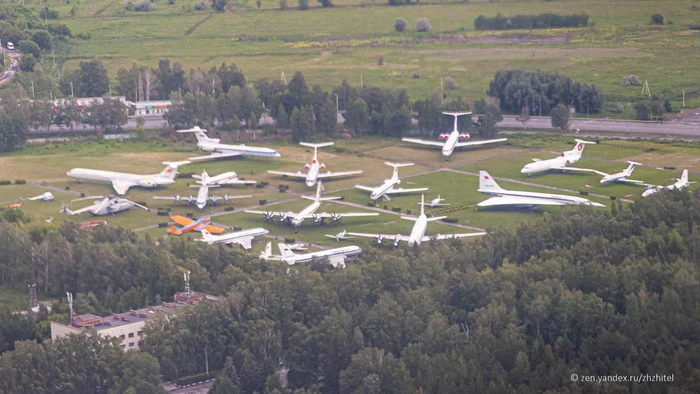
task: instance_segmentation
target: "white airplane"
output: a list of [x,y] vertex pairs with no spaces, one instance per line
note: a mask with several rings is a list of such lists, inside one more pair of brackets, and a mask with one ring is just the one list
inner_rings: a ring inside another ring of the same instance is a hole
[[67,205],[63,205],[60,211],[69,216],[79,215],[86,212],[96,216],[103,216],[129,210],[133,207],[137,207],[148,211],[148,208],[125,198],[112,196],[107,197],[97,196],[92,197],[87,197],[71,201],[74,202],[87,199],[96,199],[92,205],[73,211],[69,209]]
[[402,141],[432,146],[438,146],[442,148],[442,153],[446,158],[450,156],[456,148],[461,147],[481,145],[507,141],[507,138],[503,138],[488,140],[467,142],[471,136],[467,133],[463,134],[458,131],[458,117],[464,115],[471,115],[471,112],[443,112],[444,115],[454,116],[454,126],[452,132],[449,134],[440,134],[439,140],[445,142],[428,141],[420,139],[408,138],[402,138]]
[[316,213],[322,201],[336,200],[342,197],[320,197],[322,186],[322,182],[318,181],[317,190],[315,197],[301,196],[305,199],[311,200],[314,202],[298,213],[291,212],[279,212],[248,210],[244,211],[247,213],[260,214],[265,216],[266,221],[270,221],[277,217],[280,222],[286,222],[291,223],[296,229],[305,219],[313,219],[314,223],[325,223],[325,219],[331,219],[331,221],[336,222],[340,220],[344,217],[355,217],[378,216],[378,213]]
[[422,194],[421,203],[421,214],[417,217],[401,216],[402,219],[411,220],[415,222],[410,234],[407,236],[398,234],[394,235],[358,233],[350,232],[348,234],[361,237],[376,238],[377,242],[381,244],[384,239],[393,239],[394,246],[398,246],[400,241],[408,242],[410,246],[418,245],[422,242],[432,239],[440,240],[450,238],[459,238],[486,235],[482,232],[472,233],[466,233],[443,235],[439,234],[434,236],[425,236],[428,223],[446,218],[446,216],[427,218],[424,211],[424,197]]
[[288,245],[288,248],[293,251],[304,251],[308,249],[309,248],[305,245],[307,244],[299,243],[294,243],[296,244],[292,244]]
[[695,183],[697,182],[688,182],[688,170],[684,168],[680,179],[675,179],[678,181],[673,184],[666,186],[648,185],[646,190],[642,194],[643,197],[646,197],[659,191],[664,189],[669,190],[680,190],[686,188],[691,184]]
[[628,179],[629,176],[631,176],[634,170],[635,166],[643,164],[637,162],[627,161],[629,165],[626,169],[617,173],[611,174],[592,169],[577,168],[571,167],[567,167],[567,170],[581,171],[588,172],[592,172],[600,175],[603,177],[600,182],[602,184],[613,182],[623,182],[637,184],[644,184],[643,181]]
[[96,181],[111,182],[114,189],[120,195],[125,195],[130,188],[136,186],[147,188],[152,188],[164,185],[173,184],[179,166],[189,163],[189,161],[184,161],[180,162],[163,162],[167,165],[165,169],[158,174],[142,175],[88,169],[76,168],[70,170],[67,175],[78,180],[89,180]]
[[273,260],[282,261],[290,265],[310,262],[315,258],[319,259],[328,258],[330,264],[334,267],[345,267],[345,262],[348,257],[359,255],[361,252],[361,248],[357,246],[346,246],[338,248],[303,254],[296,254],[286,245],[282,243],[278,244],[281,255],[271,255],[271,242],[267,242],[265,251],[261,253],[260,258],[266,260]]
[[[187,198],[188,204],[196,203],[196,205],[200,210],[204,208],[209,200],[215,206],[219,199],[223,199],[226,204],[230,199],[250,198],[254,196],[250,195],[244,195],[232,196],[226,193],[223,197],[213,196],[209,196],[209,188],[215,187],[219,187],[220,184],[231,184],[226,182],[231,182],[234,176],[237,179],[235,172],[227,173],[211,178],[208,175],[206,171],[203,171],[201,176],[199,175],[193,175],[193,178],[200,179],[195,183],[199,184],[190,186],[198,188],[198,193],[195,199],[191,195]],[[179,194],[174,196],[153,196],[152,199],[169,200],[174,200],[179,204],[182,198]],[[228,174],[233,174],[226,177],[221,176]],[[252,182],[250,181],[237,181],[240,182]]]
[[329,171],[325,173],[318,173],[322,170],[325,170],[326,166],[318,161],[317,156],[317,148],[334,145],[333,142],[315,144],[311,143],[300,142],[300,145],[314,148],[314,155],[311,164],[305,164],[304,169],[308,171],[305,174],[300,171],[296,172],[268,171],[268,173],[290,177],[305,178],[306,186],[311,187],[316,183],[317,179],[324,179],[358,174],[363,172],[359,170],[355,171],[336,172],[334,173]]
[[199,241],[208,243],[210,245],[217,243],[223,243],[229,246],[236,244],[240,245],[247,250],[251,248],[253,237],[262,236],[268,234],[269,232],[262,228],[255,228],[253,229],[238,231],[220,235],[213,235],[205,229],[201,229],[202,238],[197,240]]
[[42,194],[34,197],[27,198],[27,200],[32,200],[32,201],[36,200],[49,201],[53,200],[54,198],[53,194],[50,192],[46,192]]
[[381,197],[390,202],[389,194],[395,194],[415,192],[426,191],[429,189],[427,188],[401,189],[394,189],[394,186],[400,185],[401,181],[398,176],[398,168],[401,167],[414,165],[414,163],[408,163],[400,164],[385,162],[385,164],[393,167],[394,168],[392,177],[384,181],[382,185],[375,188],[359,185],[354,186],[357,188],[371,192],[370,199],[375,200]]
[[572,150],[564,152],[558,157],[546,160],[541,160],[537,158],[534,158],[532,163],[526,165],[521,169],[521,173],[526,174],[530,174],[553,170],[568,170],[567,165],[568,166],[579,161],[582,156],[585,144],[595,144],[597,143],[576,139],[575,147]]
[[215,176],[209,176],[205,169],[201,175],[192,175],[193,178],[200,180],[195,183],[201,184],[205,184],[209,186],[214,185],[235,185],[239,184],[244,185],[252,185],[257,183],[257,181],[251,180],[240,180],[237,175],[237,173],[232,171],[223,173]]
[[568,206],[573,205],[584,205],[598,207],[604,207],[603,204],[597,203],[584,198],[572,196],[535,192],[513,191],[502,189],[488,173],[483,170],[479,172],[479,187],[478,192],[492,196],[490,198],[477,204],[477,206],[483,207],[502,206],[525,206],[548,205]]
[[242,144],[238,145],[221,144],[219,139],[210,138],[205,134],[207,131],[196,126],[190,129],[176,131],[180,133],[194,133],[198,141],[197,145],[201,150],[212,153],[207,156],[201,156],[189,158],[189,160],[199,160],[223,158],[242,156],[254,156],[270,158],[276,158],[281,156],[275,150],[268,148],[246,146]]
[[348,236],[347,235],[347,231],[344,229],[343,231],[334,235],[326,234],[325,235],[326,237],[333,238],[337,241],[350,239],[354,239],[356,237]]
[[428,205],[430,208],[434,208],[442,206],[448,206],[451,204],[444,204],[440,202],[445,201],[445,199],[442,199],[439,194],[438,197],[432,200],[431,201]]

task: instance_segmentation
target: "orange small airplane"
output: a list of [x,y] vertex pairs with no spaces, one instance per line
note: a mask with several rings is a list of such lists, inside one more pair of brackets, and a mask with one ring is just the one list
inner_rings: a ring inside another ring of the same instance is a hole
[[182,227],[171,226],[167,231],[169,234],[180,235],[187,232],[194,231],[200,231],[205,228],[209,233],[216,234],[220,234],[224,232],[224,229],[211,225],[211,219],[208,217],[201,218],[196,220],[191,219],[177,215],[170,216],[170,218]]
[[22,207],[24,205],[25,201],[22,197],[21,199],[20,197],[21,201],[22,202],[9,205],[9,208],[12,209],[18,209]]

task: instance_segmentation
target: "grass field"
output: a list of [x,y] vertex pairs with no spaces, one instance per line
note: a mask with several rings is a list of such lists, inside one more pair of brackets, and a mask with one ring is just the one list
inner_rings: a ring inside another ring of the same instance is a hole
[[[586,0],[495,2],[476,0],[467,3],[440,1],[394,8],[381,1],[359,0],[335,0],[335,7],[323,9],[314,1],[308,11],[297,11],[295,2],[288,2],[290,9],[281,12],[277,0],[263,0],[259,11],[251,0],[229,2],[228,12],[194,11],[195,0],[179,0],[172,6],[164,0],[155,0],[156,11],[147,13],[126,12],[120,0],[76,0],[68,4],[62,0],[49,0],[43,3],[59,11],[62,19],[75,33],[90,33],[90,40],[73,40],[66,67],[74,67],[82,60],[96,58],[103,60],[112,76],[122,67],[130,67],[133,62],[155,67],[160,58],[169,58],[182,63],[185,67],[206,69],[224,62],[236,62],[250,81],[262,77],[279,78],[281,71],[290,76],[297,70],[304,72],[307,82],[328,89],[346,79],[359,86],[361,74],[365,85],[407,88],[412,98],[419,99],[440,88],[440,77],[452,77],[458,87],[447,96],[475,99],[483,96],[495,71],[504,68],[559,71],[583,82],[594,83],[605,89],[608,110],[639,96],[641,87],[622,87],[619,79],[632,73],[649,82],[652,93],[668,96],[676,108],[680,106],[681,91],[686,90],[686,105],[700,106],[700,82],[697,77],[696,66],[700,60],[700,32],[689,30],[688,25],[700,21],[700,5],[694,0],[665,1],[661,0]],[[565,14],[587,12],[594,26],[577,29],[556,29],[491,32],[474,32],[473,21],[478,16],[530,14],[542,12]],[[416,33],[415,22],[419,17],[428,17],[432,26],[431,33]],[[392,29],[396,17],[404,17],[408,22],[407,31],[399,34]],[[673,24],[651,25],[650,16],[660,12]],[[29,0],[27,4],[39,7],[39,0]],[[384,56],[384,65],[379,67],[377,59]],[[421,78],[413,79],[413,72],[418,72]]]

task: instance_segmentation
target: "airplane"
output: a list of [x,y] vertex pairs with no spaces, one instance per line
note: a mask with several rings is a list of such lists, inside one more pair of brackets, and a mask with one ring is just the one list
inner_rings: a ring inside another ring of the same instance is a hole
[[315,197],[305,196],[301,197],[305,199],[311,200],[314,202],[302,210],[298,213],[290,212],[273,212],[267,211],[245,210],[246,213],[260,214],[265,216],[266,221],[270,221],[278,216],[280,222],[286,222],[292,224],[296,229],[305,219],[313,219],[314,223],[325,223],[325,219],[331,219],[334,223],[340,220],[344,217],[355,217],[378,216],[378,213],[316,213],[322,201],[336,200],[342,197],[320,197],[323,183],[319,180]]
[[300,243],[296,243],[294,244],[288,245],[288,248],[293,251],[303,251],[308,249],[309,248],[305,245],[307,244]]
[[210,245],[217,243],[223,243],[229,246],[236,244],[240,245],[246,249],[250,249],[252,245],[252,241],[254,237],[261,236],[268,234],[269,232],[262,228],[255,228],[253,229],[237,231],[220,235],[213,235],[206,229],[201,229],[202,237],[199,241],[208,243]]
[[458,131],[458,117],[464,115],[471,115],[471,112],[441,112],[445,115],[452,116],[454,117],[454,126],[452,132],[449,134],[440,134],[439,140],[445,142],[429,141],[420,139],[408,138],[402,138],[402,141],[432,146],[438,146],[442,148],[442,153],[447,159],[457,147],[461,147],[481,145],[507,141],[507,138],[503,138],[488,140],[467,142],[471,136],[468,134],[463,134]]
[[541,160],[537,158],[534,158],[532,163],[526,165],[521,169],[521,173],[526,174],[530,174],[553,170],[567,170],[569,165],[578,162],[582,156],[585,144],[596,144],[595,142],[591,142],[578,139],[575,139],[576,143],[574,148],[569,151],[563,152],[558,157],[546,160]]
[[384,181],[382,185],[375,188],[359,185],[355,185],[355,188],[357,188],[371,192],[370,199],[375,200],[382,197],[387,201],[391,200],[388,195],[391,194],[407,193],[414,192],[427,191],[429,188],[400,189],[394,189],[394,186],[399,185],[401,181],[398,176],[398,168],[401,167],[414,165],[414,163],[407,163],[401,164],[386,162],[384,163],[394,168],[392,177]]
[[317,156],[317,149],[322,147],[334,145],[334,142],[320,143],[316,144],[310,143],[300,142],[300,145],[314,148],[314,155],[311,164],[305,164],[304,169],[308,171],[305,174],[300,171],[296,172],[268,171],[268,173],[290,177],[305,178],[306,186],[311,187],[316,183],[317,179],[325,179],[334,177],[338,177],[362,173],[362,170],[353,171],[337,172],[333,173],[329,171],[325,173],[319,173],[320,170],[325,170],[325,164],[319,163]]
[[20,209],[24,204],[25,203],[25,199],[24,198],[20,198],[21,201],[22,202],[9,205],[9,208],[12,209]]
[[[206,206],[207,201],[211,201],[214,206],[220,198],[226,203],[231,199],[249,198],[253,196],[251,195],[230,196],[228,193],[222,197],[214,196],[209,196],[209,188],[215,187],[219,187],[219,185],[210,181],[207,172],[204,170],[201,176],[192,175],[199,180],[195,182],[199,185],[193,185],[190,187],[195,187],[199,189],[196,199],[190,195],[187,200],[190,205],[194,202],[200,210]],[[174,200],[179,204],[182,198],[179,194],[174,196],[153,196],[152,199],[169,200]],[[218,176],[213,179],[217,179],[217,182],[229,182],[232,180]]]
[[192,175],[193,178],[198,179],[197,184],[216,185],[232,185],[236,184],[249,185],[256,184],[258,181],[250,180],[240,180],[237,175],[237,173],[232,171],[223,173],[215,176],[209,176],[205,169],[201,175]]
[[96,199],[92,205],[73,211],[69,209],[67,205],[63,204],[62,209],[58,212],[62,212],[69,216],[78,215],[87,212],[95,216],[102,216],[110,214],[113,214],[131,209],[133,207],[137,207],[148,211],[148,208],[144,206],[124,198],[113,196],[106,197],[98,196],[92,196],[71,201],[75,202],[87,199]]
[[357,246],[347,246],[315,252],[303,254],[295,254],[288,246],[283,243],[278,244],[281,255],[271,255],[271,242],[267,242],[265,251],[260,254],[260,258],[266,260],[273,260],[282,261],[290,265],[301,263],[311,262],[315,258],[322,259],[327,257],[330,264],[334,267],[345,267],[345,262],[348,257],[359,255],[361,252],[361,248]]
[[446,200],[439,197],[441,196],[439,194],[438,197],[432,200],[431,201],[428,205],[430,208],[434,208],[442,206],[448,206],[451,204],[444,204],[440,202]]
[[603,177],[600,182],[602,184],[613,182],[623,182],[642,185],[645,183],[643,181],[627,179],[632,175],[634,169],[637,165],[641,165],[643,164],[631,161],[626,162],[630,164],[626,169],[617,173],[611,174],[592,169],[578,168],[571,167],[567,167],[567,170],[581,171],[588,172],[592,172],[600,175]]
[[659,191],[664,189],[669,190],[680,190],[687,187],[692,184],[697,182],[688,182],[688,170],[684,168],[680,179],[675,179],[677,180],[674,184],[666,186],[648,185],[646,190],[642,194],[643,197],[646,197]]
[[224,229],[213,225],[211,225],[211,220],[209,217],[205,217],[195,220],[178,215],[174,215],[169,218],[178,224],[183,227],[172,226],[166,231],[169,233],[175,235],[180,235],[187,232],[194,231],[200,231],[205,229],[212,234],[220,234],[224,232]]
[[151,188],[175,183],[174,179],[177,173],[177,168],[182,165],[190,163],[189,161],[183,161],[179,162],[162,162],[167,165],[165,169],[158,174],[141,175],[79,168],[73,168],[66,174],[78,180],[87,180],[111,182],[114,189],[120,195],[125,195],[130,188],[136,186]]
[[572,196],[536,192],[514,191],[502,189],[488,173],[483,170],[479,172],[479,187],[478,192],[492,196],[476,205],[480,207],[505,206],[525,206],[548,205],[568,206],[573,205],[584,205],[596,207],[604,207],[603,204],[597,203],[584,198]]
[[49,201],[53,200],[54,198],[53,194],[50,192],[46,192],[42,194],[34,197],[27,198],[27,200],[32,200],[32,201],[36,200]]
[[325,235],[326,237],[333,238],[337,241],[345,240],[349,239],[353,239],[356,237],[348,236],[347,235],[347,230],[344,229],[343,231],[334,235],[326,234]]
[[194,133],[198,141],[197,145],[199,149],[208,152],[212,152],[210,155],[194,157],[188,159],[193,161],[200,160],[226,158],[240,156],[254,156],[270,158],[276,158],[282,156],[274,150],[269,148],[253,147],[247,146],[243,144],[237,145],[221,144],[220,139],[210,138],[206,135],[207,130],[196,127],[176,131],[180,133]]
[[467,233],[444,235],[439,234],[434,236],[425,236],[428,223],[446,218],[446,216],[427,218],[424,211],[425,204],[424,201],[424,195],[421,196],[421,214],[417,217],[401,216],[402,219],[411,220],[415,222],[410,234],[407,236],[398,234],[394,235],[358,233],[350,232],[347,234],[361,237],[376,238],[380,245],[385,238],[393,239],[394,246],[398,246],[400,241],[408,242],[409,246],[420,245],[421,242],[433,239],[440,240],[450,238],[459,238],[485,235],[485,232]]

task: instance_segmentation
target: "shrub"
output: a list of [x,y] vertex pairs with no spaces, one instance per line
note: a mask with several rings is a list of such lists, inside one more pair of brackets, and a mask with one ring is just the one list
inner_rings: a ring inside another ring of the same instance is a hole
[[397,212],[401,212],[401,207],[392,207],[392,211]]
[[167,216],[169,215],[169,211],[165,209],[158,209],[157,214],[159,216]]
[[538,29],[553,28],[576,27],[584,27],[589,26],[589,16],[586,14],[560,15],[549,13],[543,13],[536,15],[517,15],[510,17],[503,16],[499,13],[497,16],[489,18],[481,15],[475,19],[474,26],[476,30],[497,30],[520,29]]
[[0,180],[0,185],[10,185],[11,183],[11,181],[9,180]]
[[279,5],[281,10],[286,10],[287,8],[287,0],[279,0]]
[[261,199],[263,200],[259,200],[259,205],[266,205],[267,201],[267,199]]
[[641,81],[638,76],[634,75],[630,75],[622,78],[621,81],[622,86],[641,86]]
[[426,18],[419,18],[416,23],[416,30],[420,32],[427,32],[431,30],[431,26],[429,20]]
[[659,13],[652,15],[651,20],[652,24],[663,25],[664,21],[664,16],[661,14],[657,14]]
[[174,5],[176,2],[176,0],[169,0],[166,2],[170,5]]
[[444,79],[445,87],[449,90],[453,90],[457,88],[456,83],[451,77],[447,77]]
[[39,59],[41,55],[39,46],[35,42],[28,40],[21,40],[18,42],[19,48],[19,52],[25,54],[29,54],[33,56],[37,59]]
[[212,0],[212,8],[213,8],[219,12],[223,12],[224,11],[227,4],[227,0]]
[[378,59],[378,64],[379,66],[383,66],[384,62],[384,56],[382,55],[380,55]]
[[587,196],[589,195],[589,192],[587,191],[579,191],[580,195]]
[[444,221],[448,223],[456,223],[458,222],[458,218],[448,218],[450,217],[444,219]]
[[133,11],[140,12],[148,12],[156,10],[152,3],[148,0],[141,0],[133,5]]
[[419,79],[419,74],[418,72],[414,72],[412,76],[413,79]]
[[407,24],[406,20],[402,17],[398,17],[395,21],[394,26],[395,31],[400,32],[404,32]]
[[65,24],[49,24],[47,30],[54,36],[70,37],[72,36],[71,31]]
[[40,12],[39,14],[41,19],[51,19],[53,20],[58,19],[59,15],[58,11],[48,9],[48,7],[44,7]]
[[18,179],[13,182],[17,185],[21,185],[26,184],[26,180],[20,179]]
[[261,0],[256,0],[256,5],[258,10],[260,10],[261,6]]
[[159,224],[158,222],[158,227],[161,228],[167,228],[168,226],[168,222],[160,222]]
[[700,24],[691,24],[690,26],[689,24],[689,29],[692,30],[700,30]]
[[133,3],[129,1],[124,1],[123,3],[123,7],[128,11],[132,11],[133,9]]
[[224,210],[228,212],[234,211],[234,207],[226,207]]
[[33,72],[37,62],[35,57],[30,54],[23,54],[20,59],[20,70],[22,71],[29,72]]
[[298,9],[301,10],[308,10],[309,6],[309,0],[298,0]]
[[296,239],[285,238],[284,241],[287,244],[292,244],[296,243]]
[[318,0],[319,3],[321,3],[322,7],[326,8],[334,6],[333,5],[331,0]]
[[89,32],[87,33],[78,33],[76,36],[77,39],[84,40],[88,40],[92,37],[91,36]]
[[388,4],[391,5],[395,6],[406,5],[411,4],[411,0],[388,0]]
[[194,8],[199,11],[206,10],[207,8],[207,6],[204,0],[199,0],[195,6]]

